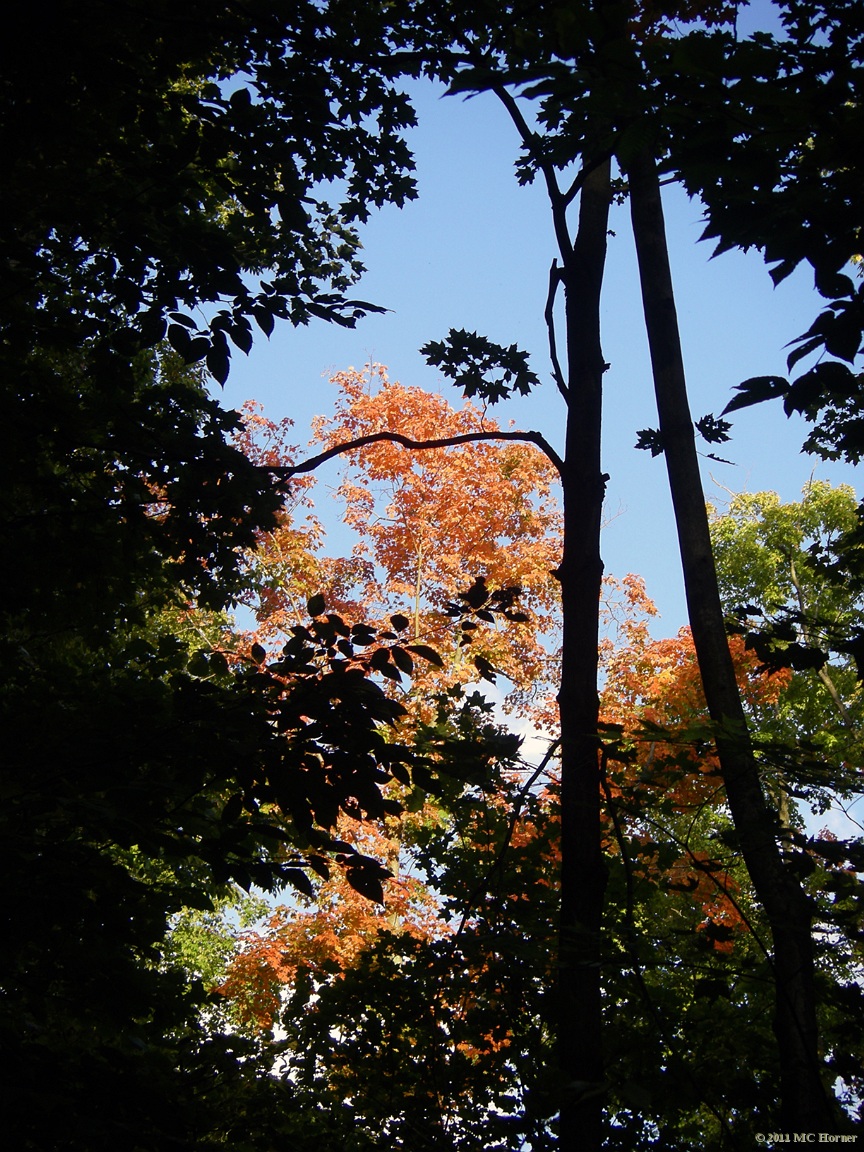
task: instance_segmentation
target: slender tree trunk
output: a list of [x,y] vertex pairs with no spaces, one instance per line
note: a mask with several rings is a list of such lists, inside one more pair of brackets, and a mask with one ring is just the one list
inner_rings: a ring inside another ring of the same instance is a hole
[[777,819],[763,792],[731,660],[715,570],[683,366],[656,163],[652,151],[645,149],[628,164],[632,216],[661,433],[677,527],[691,628],[710,716],[717,726],[717,747],[728,802],[748,871],[771,926],[776,994],[775,1032],[780,1054],[782,1119],[787,1130],[802,1132],[832,1131],[834,1113],[820,1076],[810,901],[784,862],[776,839]]
[[607,160],[588,175],[582,188],[577,236],[561,271],[565,290],[568,379],[566,449],[563,472],[564,546],[559,575],[562,589],[563,637],[559,704],[561,728],[561,913],[559,947],[558,1055],[563,1084],[559,1144],[562,1152],[597,1152],[601,1145],[604,1086],[601,1034],[600,931],[607,872],[602,853],[598,733],[598,663],[599,607],[603,568],[599,540],[606,477],[601,472],[600,447],[602,379],[605,368],[600,341],[600,295],[605,264],[610,196],[610,167]]

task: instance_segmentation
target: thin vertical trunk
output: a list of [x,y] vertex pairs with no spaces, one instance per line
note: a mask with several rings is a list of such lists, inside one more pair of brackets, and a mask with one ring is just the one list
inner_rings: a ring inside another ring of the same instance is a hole
[[568,376],[566,449],[563,473],[564,549],[559,573],[562,591],[563,635],[559,704],[561,727],[561,912],[559,950],[558,1052],[563,1084],[559,1144],[562,1152],[597,1152],[601,1145],[604,1086],[601,1034],[600,933],[606,878],[601,836],[598,731],[598,651],[600,590],[603,570],[599,541],[605,482],[600,457],[602,378],[605,369],[600,340],[600,297],[605,263],[610,195],[610,168],[608,160],[589,173],[582,188],[577,236],[561,271],[565,290]]
[[717,746],[729,807],[740,840],[743,857],[772,931],[776,1000],[775,1027],[781,1071],[781,1103],[784,1126],[792,1132],[831,1131],[834,1113],[820,1078],[810,903],[797,880],[784,863],[776,838],[777,818],[763,792],[728,647],[712,551],[685,380],[656,164],[652,151],[645,149],[628,164],[631,208],[662,439],[678,533],[691,628],[710,715],[717,726]]

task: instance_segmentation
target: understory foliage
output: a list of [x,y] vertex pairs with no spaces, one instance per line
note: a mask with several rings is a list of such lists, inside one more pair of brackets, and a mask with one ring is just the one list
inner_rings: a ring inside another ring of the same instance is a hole
[[[445,645],[447,597],[456,596],[446,557],[412,583],[424,542],[445,540],[451,521],[435,524],[410,498],[429,473],[400,448],[374,445],[347,456],[341,493],[358,541],[351,558],[366,575],[354,609],[386,614],[405,648],[435,640],[441,654],[410,687],[386,676],[385,689],[403,703],[417,753],[439,750],[435,774],[418,772],[391,787],[403,811],[369,823],[342,816],[338,834],[389,869],[379,904],[366,900],[335,871],[307,895],[262,911],[259,920],[239,933],[209,982],[238,1032],[272,1038],[276,1074],[309,1094],[325,1112],[349,1116],[360,1147],[553,1148],[556,1083],[548,1065],[556,1012],[549,990],[555,962],[558,845],[556,733],[550,699],[526,693],[509,698],[529,743],[511,743],[472,683],[480,677],[471,655],[484,651],[497,667],[520,668],[512,655],[556,643],[546,615],[531,611],[537,591],[526,586],[522,622],[503,628],[480,618],[465,647]],[[609,1014],[607,1146],[677,1148],[736,1147],[753,1131],[777,1126],[769,939],[729,819],[690,630],[659,641],[651,633],[656,611],[638,576],[605,584],[602,700],[604,844],[609,875],[603,979]],[[767,666],[753,641],[740,634],[729,640],[742,695],[753,724],[787,847],[819,908],[821,1006],[826,1055],[851,1104],[862,1087],[861,1047],[848,1018],[860,1008],[860,929],[855,868],[861,844],[838,836],[811,814],[848,800],[846,776],[856,762],[857,728],[825,724],[835,703],[820,668]],[[842,601],[806,551],[813,539],[836,535],[855,506],[850,490],[810,485],[802,505],[782,505],[772,493],[738,497],[712,522],[727,602],[777,612],[782,579],[768,571],[772,557],[801,574],[824,622],[860,612],[854,593]],[[262,537],[256,554],[259,630],[240,643],[278,644],[290,632],[310,574],[339,598],[347,562],[328,559],[320,533],[307,534],[314,492],[301,488],[306,505]],[[378,389],[356,372],[334,378],[343,392],[327,445],[379,427],[383,411],[393,429],[409,403],[414,435],[423,434],[423,411],[434,413],[433,431],[464,429],[473,409],[455,413],[439,400],[392,383],[378,370]],[[524,533],[496,537],[488,530],[487,495],[477,483],[484,515],[477,529],[489,573],[494,572],[496,544],[528,572],[522,553],[554,546],[555,517],[538,527],[523,514]],[[848,659],[829,668],[854,709],[860,693]],[[537,495],[522,483],[501,502],[533,507],[548,495],[542,466]],[[483,448],[490,494],[511,449]],[[243,436],[274,444],[275,428],[255,411]],[[289,584],[281,558],[302,540],[312,546]],[[431,459],[435,497],[448,512],[444,462]],[[468,735],[500,751],[484,760],[469,753]],[[475,546],[468,516],[459,525],[466,551]],[[455,461],[456,485],[478,471]],[[361,411],[364,422],[345,428],[343,411]],[[414,592],[416,599],[403,616],[391,610]],[[806,786],[819,764],[822,787]],[[792,526],[776,546],[777,524]],[[378,509],[393,538],[379,530]]]

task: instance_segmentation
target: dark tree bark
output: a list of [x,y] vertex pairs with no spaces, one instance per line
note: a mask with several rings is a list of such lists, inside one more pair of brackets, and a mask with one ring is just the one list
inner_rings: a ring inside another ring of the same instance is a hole
[[778,1043],[781,1074],[781,1112],[786,1130],[802,1132],[832,1131],[834,1122],[833,1107],[821,1080],[814,978],[811,905],[805,892],[784,861],[778,841],[778,817],[764,794],[729,651],[711,544],[682,358],[657,169],[653,153],[646,148],[627,164],[632,216],[661,433],[677,527],[690,622],[709,713],[716,726],[718,754],[729,807],[740,841],[743,858],[772,930],[776,1004],[774,1027]]
[[563,614],[563,639],[559,704],[561,728],[561,913],[559,943],[558,1054],[563,1083],[559,1146],[563,1152],[594,1152],[601,1147],[604,1086],[602,1047],[600,937],[606,878],[601,829],[598,727],[598,664],[599,608],[603,567],[600,551],[600,528],[606,477],[602,472],[600,455],[602,379],[605,368],[600,339],[600,296],[605,265],[610,197],[610,165],[608,159],[587,173],[581,192],[578,231],[561,273],[565,291],[568,382],[566,444],[563,470],[564,540],[560,577]]

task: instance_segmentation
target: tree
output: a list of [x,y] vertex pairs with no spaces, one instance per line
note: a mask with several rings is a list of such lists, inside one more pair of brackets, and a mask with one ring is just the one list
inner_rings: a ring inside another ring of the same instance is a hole
[[[261,538],[257,560],[260,584],[257,638],[264,643],[278,642],[311,588],[321,589],[338,611],[358,613],[382,624],[395,612],[408,612],[411,639],[435,646],[444,656],[444,671],[431,664],[415,683],[415,694],[431,695],[440,679],[468,682],[479,674],[476,659],[510,679],[512,705],[541,699],[551,690],[549,649],[555,647],[559,596],[552,573],[559,547],[560,515],[553,494],[558,475],[552,462],[532,444],[497,442],[498,425],[469,402],[456,411],[445,398],[391,381],[383,367],[374,365],[365,372],[347,371],[330,378],[339,391],[334,417],[316,422],[316,441],[330,449],[342,443],[371,441],[345,456],[345,473],[335,496],[343,505],[342,519],[358,536],[350,557],[318,560],[313,572],[299,574],[290,543],[301,527],[287,516],[278,531]],[[448,607],[478,574],[490,588],[519,587],[519,617],[508,620],[505,631],[483,628],[466,652]],[[383,431],[417,440],[467,438],[467,442],[415,454],[388,439],[374,440]],[[478,430],[493,439],[472,441]],[[279,462],[291,471],[290,453]]]
[[[775,818],[763,792],[728,649],[688,404],[662,214],[659,173],[684,171],[695,151],[684,138],[698,138],[698,162],[688,168],[691,188],[722,180],[701,144],[719,131],[734,132],[735,117],[726,117],[726,87],[733,85],[748,49],[736,54],[729,26],[736,6],[720,4],[658,8],[589,6],[564,18],[557,7],[535,19],[515,10],[503,29],[490,32],[476,11],[449,11],[444,22],[439,5],[431,5],[423,33],[441,53],[432,67],[457,91],[491,90],[501,98],[522,136],[521,179],[543,176],[549,192],[562,268],[553,267],[547,317],[553,318],[554,290],[560,278],[565,284],[569,379],[560,372],[553,333],[549,342],[555,376],[574,422],[562,469],[565,494],[563,698],[576,726],[571,737],[564,733],[562,908],[562,1004],[565,1017],[579,1017],[585,1042],[578,1053],[568,1048],[575,1029],[562,1026],[562,1066],[576,1090],[562,1110],[563,1147],[596,1147],[599,1141],[600,1075],[596,941],[602,903],[602,864],[593,846],[598,842],[594,767],[597,757],[595,692],[596,664],[589,650],[597,632],[586,607],[594,598],[575,576],[577,563],[601,571],[596,543],[602,481],[599,466],[599,401],[602,370],[597,317],[610,189],[607,162],[613,155],[625,174],[635,234],[661,429],[649,438],[665,453],[679,534],[691,622],[730,802],[747,864],[770,919],[775,959],[777,1038],[784,1069],[785,1126],[793,1130],[832,1125],[835,1114],[820,1075],[809,900],[775,840]],[[476,338],[472,347],[463,333],[451,333],[449,352],[430,344],[431,359],[456,379],[464,371],[472,389],[478,364],[499,363],[519,385],[512,371],[513,350],[495,360]],[[836,45],[807,75],[826,105],[838,95],[824,83]],[[727,429],[710,416],[698,424],[708,440],[724,439]],[[571,972],[565,938],[572,928],[584,948]],[[565,213],[579,193],[580,227],[572,238]],[[537,112],[524,113],[516,97],[520,93],[539,99]],[[581,165],[573,182],[564,187],[557,173],[571,164]],[[671,35],[671,23],[702,22],[691,33]],[[501,398],[500,385],[487,383],[489,398]],[[569,540],[574,542],[573,570],[567,562]],[[759,122],[760,105],[752,100],[753,122]],[[568,644],[568,619],[578,624]],[[568,501],[568,484],[581,480]],[[843,29],[855,37],[855,19]],[[590,266],[575,265],[590,253]],[[756,56],[766,46],[756,37]]]
[[[824,123],[842,125],[844,144],[860,120],[860,17],[850,5],[786,4],[789,44],[758,37],[740,46],[723,26],[734,5],[554,5],[535,11],[430,2],[363,11],[311,4],[262,11],[250,4],[182,24],[188,41],[158,32],[178,19],[159,4],[133,4],[104,38],[98,7],[60,7],[47,51],[24,12],[4,77],[4,123],[17,116],[27,145],[13,150],[4,219],[18,234],[4,241],[3,367],[10,383],[6,541],[23,562],[9,583],[6,706],[14,763],[10,876],[35,875],[46,907],[54,884],[76,874],[67,914],[50,928],[69,942],[86,937],[89,893],[136,892],[153,914],[141,939],[112,930],[126,987],[134,983],[134,955],[164,922],[165,900],[136,887],[138,864],[123,854],[149,840],[153,860],[173,851],[229,878],[298,868],[260,846],[273,803],[290,812],[301,837],[323,851],[341,806],[353,814],[385,809],[377,783],[412,757],[385,739],[378,724],[394,718],[392,703],[364,672],[399,677],[403,646],[311,601],[312,624],[300,624],[276,666],[252,650],[233,666],[209,648],[199,659],[151,611],[189,595],[218,610],[226,605],[244,542],[274,518],[272,471],[248,469],[225,443],[232,424],[193,387],[157,394],[138,355],[162,339],[224,380],[230,344],[249,348],[253,317],[266,332],[274,315],[351,321],[368,306],[345,298],[357,270],[353,223],[374,203],[410,195],[399,131],[411,118],[390,77],[425,69],[464,91],[495,90],[522,135],[521,178],[546,181],[559,249],[547,302],[553,375],[568,409],[564,460],[536,434],[481,430],[421,442],[388,429],[324,451],[318,459],[389,440],[426,451],[491,440],[535,443],[560,472],[564,491],[561,822],[562,865],[558,1000],[561,1147],[597,1148],[603,1131],[601,917],[606,873],[599,784],[603,758],[597,691],[600,512],[605,479],[599,456],[603,362],[598,317],[614,159],[628,179],[662,424],[652,441],[665,452],[678,516],[694,637],[737,835],[772,928],[786,1128],[828,1128],[835,1122],[820,1077],[810,903],[762,785],[729,655],[700,489],[663,234],[659,174],[674,173],[705,194],[721,243],[760,244],[786,267],[809,258],[831,303],[792,355],[794,360],[825,348],[834,358],[795,381],[748,381],[732,409],[772,394],[822,419],[817,442],[853,455],[858,451],[858,386],[849,367],[861,343],[860,294],[839,269],[860,246],[854,166],[825,141]],[[523,354],[464,331],[427,346],[428,359],[488,403],[538,383]],[[13,960],[9,985],[48,1036],[80,1035],[80,1016],[50,1018],[69,985],[45,1008],[50,972],[30,969],[25,945]],[[327,779],[283,796],[269,771],[297,754],[292,781],[317,763]],[[479,583],[455,609],[465,638],[471,612],[515,609]],[[103,596],[89,569],[93,556],[133,557]],[[100,1070],[111,1071],[114,1041],[96,988]],[[128,718],[117,758],[129,802],[115,791],[114,754],[105,737],[116,717]],[[563,368],[555,339],[556,293],[563,284],[567,341]],[[164,1122],[145,1106],[134,1127],[157,1143]],[[321,181],[345,182],[345,199],[333,212],[319,195]],[[186,735],[166,758],[152,736],[178,724]],[[375,895],[375,869],[347,853],[346,866]],[[42,554],[70,561],[50,583],[39,576]],[[83,1128],[92,1144],[123,1142],[112,1110],[113,1131]],[[768,127],[776,141],[768,171],[753,147]],[[209,726],[223,738],[212,755],[189,735]],[[740,156],[742,181],[725,181],[716,164]],[[806,148],[810,107],[820,110],[818,142]],[[828,213],[813,208],[813,189],[826,180]],[[339,724],[360,740],[340,757]],[[714,419],[699,423],[714,440],[726,432]],[[118,99],[103,101],[105,77],[117,86]],[[277,724],[291,735],[290,753],[275,738]],[[755,183],[757,213],[740,208]],[[200,305],[214,311],[201,325],[190,313]],[[837,564],[857,570],[850,548]],[[157,719],[145,729],[140,704]],[[285,480],[309,464],[280,469]],[[853,658],[862,637],[844,641]]]
[[760,718],[759,728],[772,727],[778,738],[791,745],[818,735],[821,754],[835,763],[838,755],[853,765],[860,757],[856,741],[861,691],[852,654],[844,651],[846,638],[860,627],[860,597],[854,589],[834,583],[824,563],[834,545],[856,527],[856,496],[848,485],[832,488],[826,481],[810,481],[803,491],[800,503],[782,504],[775,493],[740,494],[731,500],[725,515],[715,514],[711,528],[724,602],[731,607],[735,629],[745,635],[750,646],[769,667],[789,667],[796,671],[794,696],[787,697],[789,710],[782,716]]
[[856,1107],[862,1075],[862,1056],[856,1037],[848,1031],[848,1023],[862,1012],[859,993],[861,889],[857,875],[863,844],[849,820],[814,837],[804,823],[808,807],[810,828],[827,813],[844,812],[859,793],[861,687],[856,665],[844,639],[860,627],[861,595],[857,587],[839,583],[825,560],[856,524],[856,496],[850,487],[811,481],[804,489],[800,503],[782,504],[774,493],[743,494],[733,498],[725,515],[715,515],[711,525],[721,582],[734,624],[767,671],[781,669],[790,682],[774,708],[750,710],[766,781],[784,829],[787,859],[808,878],[808,891],[814,903],[816,954],[822,985],[819,1008],[826,1064],[843,1082],[843,1099],[850,1111]]
[[[19,1147],[200,1147],[246,1128],[249,1147],[292,1129],[299,1105],[272,1081],[266,1050],[198,1028],[202,989],[158,957],[169,915],[219,896],[227,883],[307,883],[306,862],[335,851],[330,828],[341,805],[386,803],[377,787],[400,752],[380,733],[399,713],[367,676],[377,633],[336,634],[334,620],[314,620],[275,670],[252,658],[226,660],[220,618],[243,582],[243,551],[276,516],[279,486],[230,442],[239,420],[207,396],[203,373],[183,364],[201,361],[218,381],[228,375],[229,342],[248,352],[254,322],[267,334],[277,317],[352,323],[367,307],[349,296],[359,270],[355,224],[376,204],[412,195],[408,156],[398,137],[408,106],[382,74],[358,70],[344,39],[316,5],[237,5],[220,12],[137,0],[109,12],[99,3],[53,5],[49,20],[23,8],[10,17],[4,37],[0,121],[8,168],[2,194],[0,341],[4,393],[2,538],[5,556],[2,607],[3,864],[11,885],[28,897],[5,905],[2,1042],[12,1095],[6,1130]],[[347,849],[340,852],[349,876],[375,894],[381,865]],[[272,815],[280,803],[295,820],[293,841]],[[187,627],[189,604],[203,613],[203,637]],[[357,659],[333,657],[337,638]],[[352,39],[362,24],[350,13]]]
[[[500,97],[522,136],[521,178],[543,177],[549,191],[561,266],[553,265],[547,306],[553,374],[568,407],[567,449],[560,466],[565,497],[564,559],[560,571],[564,609],[562,661],[562,839],[561,1020],[580,1019],[580,1033],[562,1023],[560,1053],[563,1075],[562,1146],[598,1146],[601,1104],[599,936],[604,884],[597,777],[600,753],[597,724],[597,604],[602,568],[597,540],[604,480],[599,461],[600,398],[603,367],[598,321],[613,156],[627,177],[661,422],[653,442],[665,452],[675,506],[694,636],[730,802],[745,858],[767,912],[773,936],[777,1039],[784,1070],[784,1124],[789,1130],[830,1126],[836,1121],[820,1072],[809,902],[777,839],[774,811],[765,796],[728,649],[687,400],[662,217],[659,174],[689,172],[692,183],[717,179],[702,150],[699,165],[690,165],[692,150],[685,142],[715,116],[704,138],[728,128],[724,93],[747,51],[737,54],[728,26],[734,5],[629,10],[591,5],[564,20],[556,7],[534,19],[514,10],[502,28],[481,5],[470,11],[433,4],[412,7],[413,26],[396,26],[394,42],[421,51],[405,63],[445,77],[454,91],[492,90]],[[472,393],[494,402],[513,390],[528,391],[536,380],[518,349],[497,346],[473,333],[453,331],[446,341],[427,344],[427,357]],[[554,331],[556,289],[564,283],[568,372],[561,371]],[[698,423],[706,439],[722,439],[727,430],[712,417]],[[685,37],[669,34],[671,20],[704,22]],[[836,98],[823,84],[821,64],[810,77],[827,102]],[[579,195],[579,223],[571,234],[566,212]],[[580,165],[574,181],[565,185],[559,173],[573,163]],[[516,97],[521,93],[540,99],[527,114]],[[825,321],[813,338],[828,331],[842,343],[840,330]]]
[[[2,1041],[14,1100],[7,1113],[8,1130],[21,1147],[160,1147],[166,1139],[191,1148],[204,1132],[218,1142],[248,1107],[270,1117],[255,1137],[270,1141],[281,1126],[266,1050],[198,1027],[203,990],[158,960],[168,917],[186,906],[205,907],[231,882],[270,888],[284,884],[310,885],[305,870],[337,854],[348,879],[374,897],[384,871],[379,863],[333,838],[338,811],[386,811],[380,785],[409,750],[382,733],[402,712],[370,679],[372,653],[385,652],[372,628],[355,629],[319,614],[269,665],[254,653],[228,665],[218,618],[207,620],[203,638],[177,624],[179,594],[192,592],[171,570],[173,555],[156,552],[174,511],[162,489],[154,488],[151,527],[143,511],[140,536],[126,532],[128,568],[97,588],[71,589],[87,611],[71,621],[63,615],[72,600],[58,580],[47,603],[7,604],[2,707],[4,750],[3,864],[8,879],[28,897],[4,906]],[[125,473],[117,456],[100,489],[83,468],[58,478],[86,497],[102,497],[111,483],[122,496],[127,482],[147,490],[146,476]],[[105,516],[88,522],[90,540],[124,538],[124,524]],[[220,548],[235,522],[213,519],[212,546]],[[189,384],[204,414],[193,423],[206,429],[211,404]],[[249,523],[241,520],[232,547],[244,543]],[[200,550],[197,559],[205,589],[211,578]],[[41,1104],[46,1082],[56,1085],[49,1108]],[[82,461],[100,478],[96,453]]]
[[[373,21],[358,20],[352,11],[304,3],[246,4],[214,14],[199,4],[179,12],[156,0],[139,0],[107,16],[100,3],[56,5],[49,28],[31,12],[19,10],[10,22],[4,47],[3,130],[9,169],[3,200],[4,338],[46,344],[151,345],[165,335],[189,359],[206,359],[217,380],[227,376],[229,341],[248,352],[253,318],[268,334],[276,316],[304,324],[313,316],[352,324],[365,306],[344,296],[360,270],[355,222],[367,218],[371,206],[412,196],[411,161],[399,131],[413,119],[406,100],[367,58],[381,39]],[[223,305],[202,328],[187,312],[202,305]],[[341,199],[331,207],[326,198],[328,186]]]
[[[325,884],[315,905],[280,909],[262,929],[243,935],[223,993],[270,1025],[275,1011],[285,1038],[280,1058],[328,1112],[349,1106],[357,1130],[372,1146],[553,1147],[554,1084],[545,1068],[554,1013],[548,992],[551,958],[544,942],[553,934],[558,894],[549,874],[561,848],[555,781],[538,790],[502,765],[467,782],[456,775],[412,814],[388,819],[386,851],[403,874],[387,884],[386,905],[377,913]],[[617,612],[619,639],[606,647],[602,719],[606,743],[604,840],[610,866],[610,897],[603,951],[610,1148],[735,1148],[754,1131],[778,1126],[778,1063],[771,1032],[772,988],[767,926],[740,856],[726,806],[692,639],[686,629],[673,639],[652,640],[644,619],[653,609],[638,579],[629,577]],[[853,1096],[860,1076],[849,1021],[837,1008],[853,1004],[857,960],[851,919],[836,936],[837,912],[848,913],[848,877],[830,838],[812,837],[801,855],[814,863],[806,885],[823,912],[836,903],[830,946],[817,952],[822,991],[821,1022],[833,1069],[844,1069]],[[799,696],[789,669],[767,675],[739,636],[731,642],[736,672],[750,716],[768,716]],[[767,748],[771,729],[755,729],[760,748]]]

